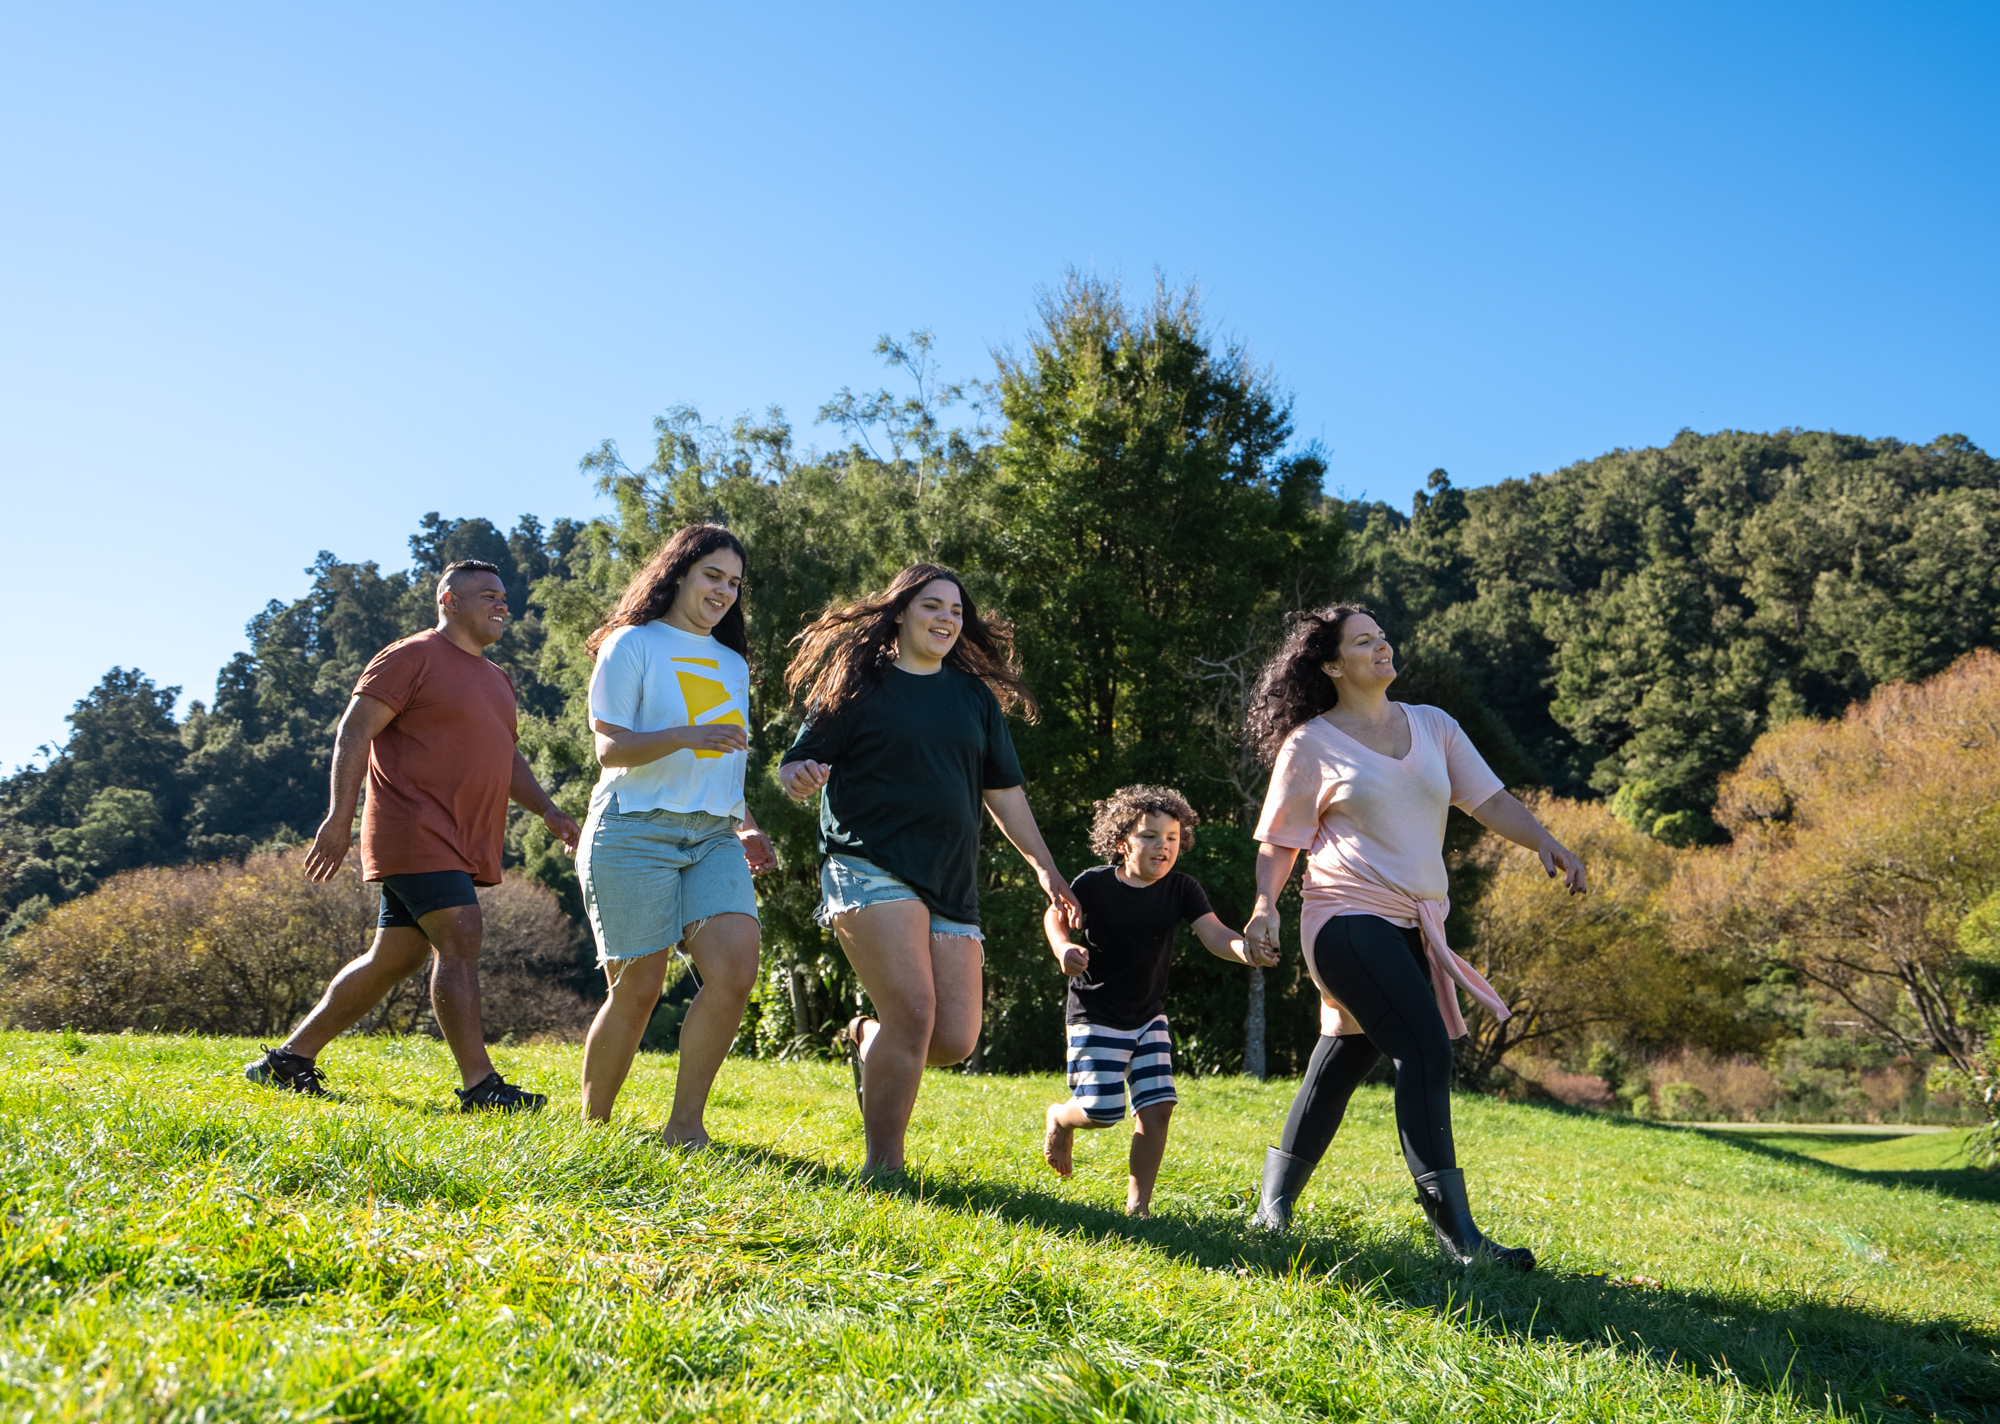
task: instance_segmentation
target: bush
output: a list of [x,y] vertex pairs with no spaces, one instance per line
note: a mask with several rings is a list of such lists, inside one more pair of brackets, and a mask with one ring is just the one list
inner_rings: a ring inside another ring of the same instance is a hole
[[1706,1094],[1694,1084],[1685,1082],[1668,1082],[1659,1089],[1658,1098],[1660,1115],[1666,1119],[1680,1121],[1696,1121],[1709,1120],[1710,1105]]
[[[57,907],[6,945],[0,1019],[12,1027],[49,1030],[72,1024],[80,1032],[158,1031],[281,1037],[316,1002],[333,973],[368,944],[379,907],[379,892],[350,863],[328,882],[314,885],[301,875],[297,853],[272,852],[214,865],[128,870],[82,898]],[[565,984],[576,942],[574,928],[548,890],[512,881],[480,893],[487,924],[481,971],[487,1036],[578,1035],[587,1005]],[[432,1031],[425,975],[412,975],[360,1026],[365,1030]]]

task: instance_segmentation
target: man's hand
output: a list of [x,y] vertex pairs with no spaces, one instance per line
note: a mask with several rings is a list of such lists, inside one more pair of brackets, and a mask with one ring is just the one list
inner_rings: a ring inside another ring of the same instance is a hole
[[830,775],[831,768],[828,764],[808,760],[783,764],[780,769],[778,775],[781,786],[793,800],[804,800],[824,787]]
[[305,861],[305,874],[309,881],[323,882],[331,878],[345,862],[352,840],[351,830],[352,816],[343,818],[332,815],[322,822],[306,854]]
[[738,838],[744,850],[750,871],[754,875],[778,869],[778,860],[773,845],[764,831],[753,826],[737,830]]
[[1277,949],[1261,943],[1253,944],[1244,938],[1232,942],[1231,948],[1242,962],[1252,967],[1267,968],[1276,965],[1279,960],[1279,954]]
[[1063,946],[1059,959],[1061,971],[1067,976],[1073,977],[1081,974],[1089,968],[1089,955],[1087,949],[1074,943],[1070,943]]
[[580,839],[580,829],[576,822],[559,808],[552,805],[542,818],[544,826],[557,837],[571,854],[576,854]]

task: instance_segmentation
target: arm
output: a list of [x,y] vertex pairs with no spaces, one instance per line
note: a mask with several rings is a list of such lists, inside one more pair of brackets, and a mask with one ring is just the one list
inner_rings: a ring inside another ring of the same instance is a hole
[[1218,916],[1211,912],[1192,923],[1193,931],[1204,947],[1217,957],[1260,968],[1275,965],[1279,957],[1274,942],[1268,946],[1260,943],[1253,947],[1250,942],[1225,926]]
[[516,748],[509,794],[511,800],[541,817],[544,825],[572,853],[576,851],[581,831],[574,820],[559,808],[540,785],[523,754]]
[[759,828],[747,808],[737,827],[736,834],[745,851],[749,867],[753,875],[776,869],[779,863],[774,848],[766,833]]
[[1526,806],[1510,793],[1501,789],[1469,813],[1483,826],[1506,839],[1537,853],[1548,876],[1554,878],[1561,871],[1566,889],[1573,895],[1587,893],[1585,870],[1582,860],[1554,838]]
[[831,768],[827,763],[810,760],[785,762],[779,769],[778,778],[781,786],[793,800],[804,800],[820,790],[827,782]]
[[1061,907],[1068,924],[1080,926],[1082,910],[1067,881],[1059,872],[1035,821],[1022,785],[1007,788],[986,790],[981,794],[985,806],[1011,844],[1035,869],[1038,880],[1054,906]]
[[1063,974],[1074,977],[1088,969],[1089,956],[1086,948],[1073,942],[1069,937],[1066,919],[1060,907],[1053,901],[1046,910],[1043,919],[1045,933]]
[[370,744],[397,715],[393,708],[376,698],[358,693],[352,697],[336,731],[331,770],[331,791],[328,813],[318,829],[305,858],[305,874],[310,881],[324,881],[331,878],[345,860],[350,846],[353,820],[365,779]]
[[609,768],[636,767],[656,761],[681,750],[727,753],[745,750],[748,744],[745,729],[733,724],[678,727],[646,732],[638,732],[601,720],[592,720],[596,757],[602,766]]
[[1272,955],[1274,963],[1280,941],[1280,918],[1277,906],[1279,895],[1290,877],[1299,853],[1298,849],[1264,842],[1259,844],[1256,865],[1256,899],[1244,932],[1245,941]]

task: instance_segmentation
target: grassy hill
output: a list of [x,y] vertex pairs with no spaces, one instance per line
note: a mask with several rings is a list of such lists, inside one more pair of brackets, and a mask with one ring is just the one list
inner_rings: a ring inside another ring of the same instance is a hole
[[[661,1149],[672,1060],[643,1059],[617,1128],[586,1133],[565,1110],[522,1122],[450,1115],[444,1050],[427,1042],[343,1040],[324,1059],[341,1100],[316,1104],[252,1088],[235,1075],[254,1047],[239,1041],[0,1035],[0,1414],[10,1419],[971,1419],[1017,1421],[1355,1418],[1464,1421],[2000,1418],[2000,1181],[1952,1164],[1950,1137],[1891,1143],[1712,1133],[1461,1099],[1461,1145],[1483,1221],[1502,1240],[1534,1245],[1545,1267],[1531,1277],[1446,1269],[1421,1236],[1383,1090],[1364,1090],[1289,1239],[1245,1228],[1261,1150],[1281,1118],[1291,1085],[1216,1078],[1187,1083],[1151,1223],[1122,1217],[1124,1131],[1079,1136],[1077,1177],[1059,1182],[1038,1160],[1038,1125],[1055,1080],[932,1075],[912,1134],[917,1176],[905,1190],[858,1189],[859,1125],[840,1066],[730,1062],[710,1122],[735,1151],[692,1155]],[[577,1049],[507,1050],[503,1067],[570,1104]]]

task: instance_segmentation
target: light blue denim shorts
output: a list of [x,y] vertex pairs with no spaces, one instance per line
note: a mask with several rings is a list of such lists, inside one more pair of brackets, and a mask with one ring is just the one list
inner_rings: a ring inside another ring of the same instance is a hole
[[662,810],[620,813],[615,793],[584,827],[577,859],[585,907],[597,946],[599,963],[635,959],[678,944],[704,921],[717,914],[740,913],[757,918],[756,897],[745,854],[730,819],[709,813]]
[[[843,854],[828,854],[821,868],[822,904],[814,914],[815,922],[830,929],[833,918],[849,911],[897,901],[922,899],[912,887],[880,866],[860,858]],[[934,935],[963,936],[982,941],[984,936],[978,925],[950,920],[930,910],[930,932]]]

